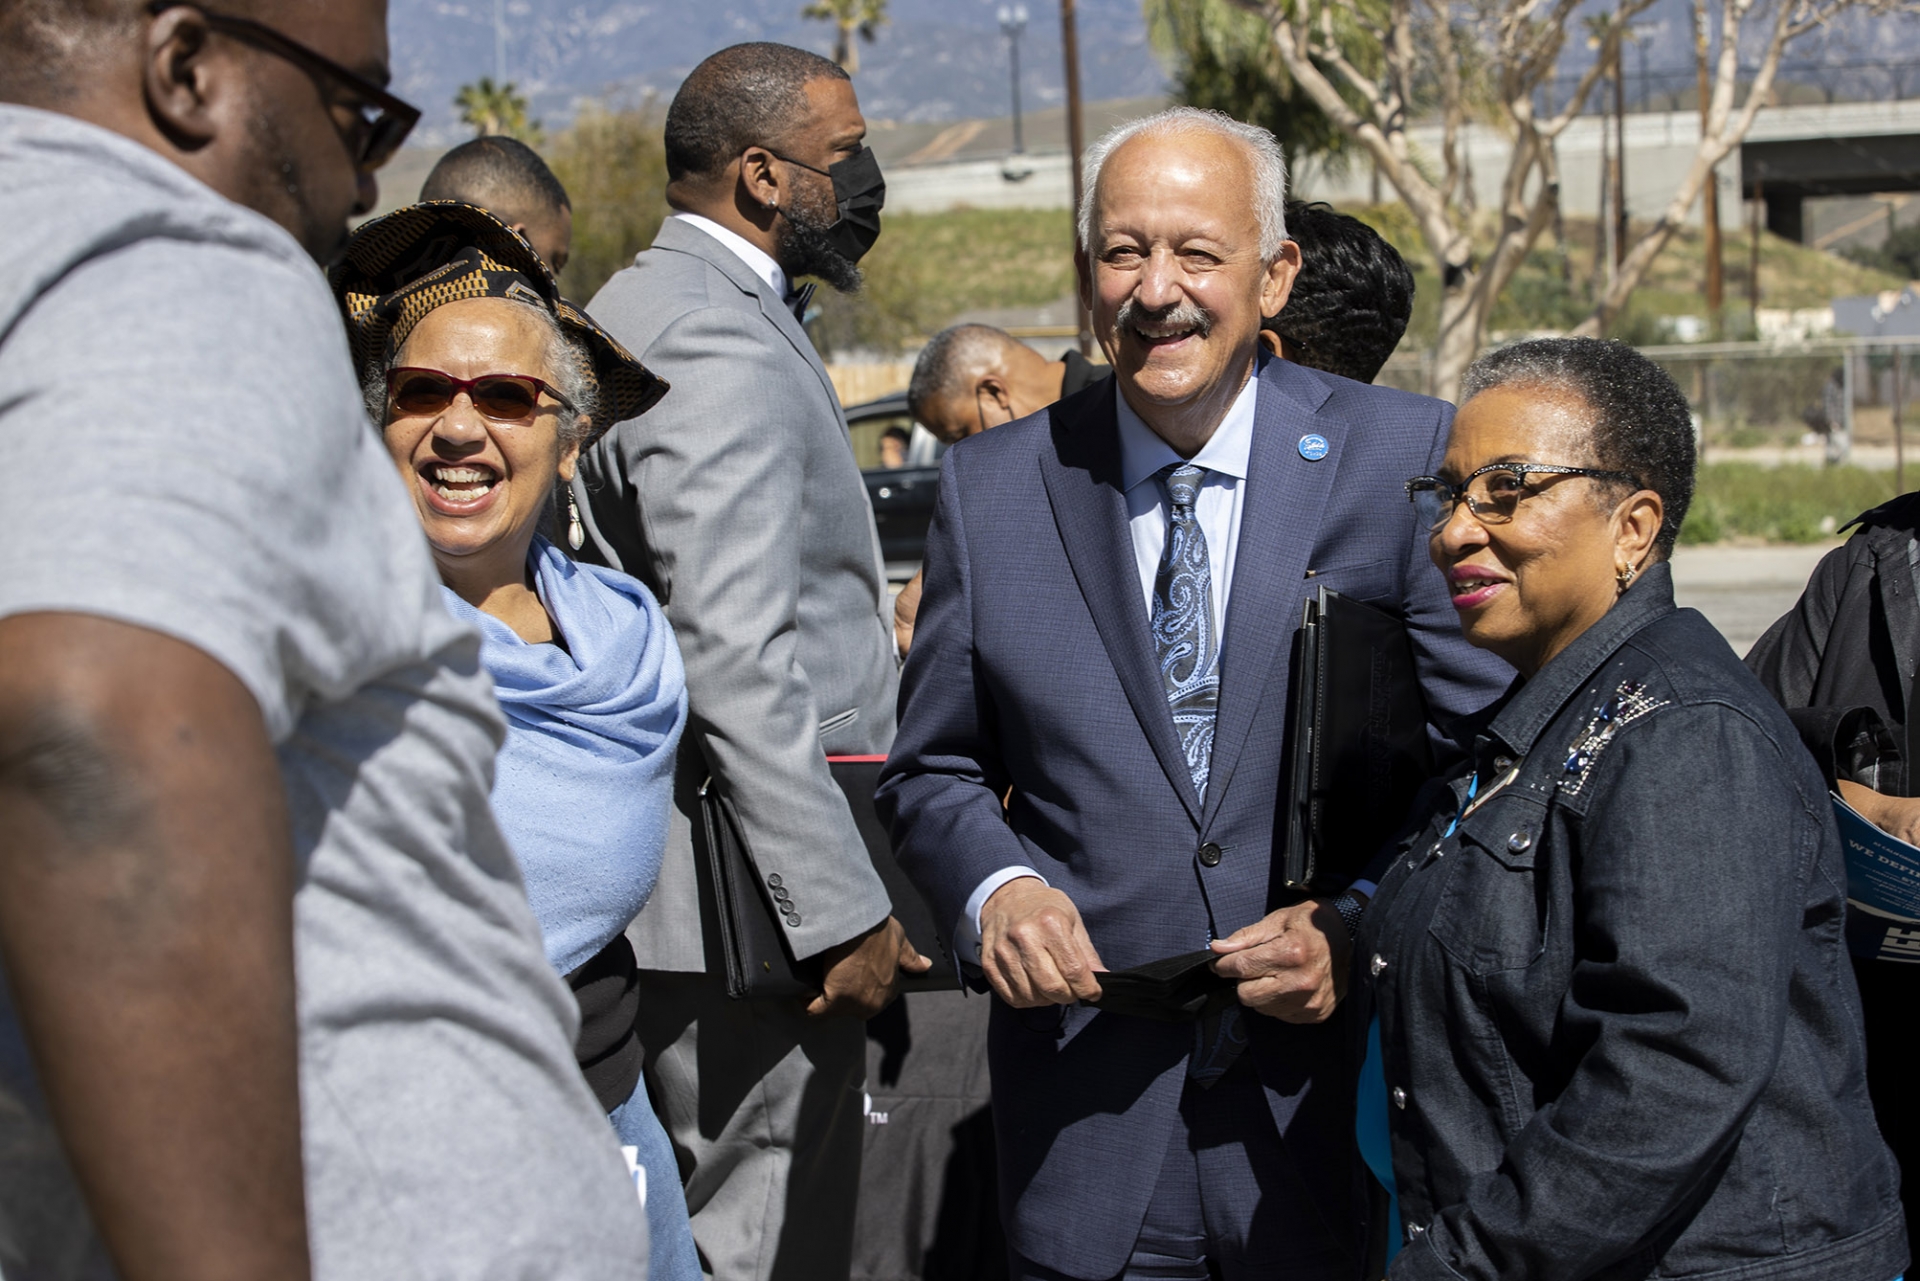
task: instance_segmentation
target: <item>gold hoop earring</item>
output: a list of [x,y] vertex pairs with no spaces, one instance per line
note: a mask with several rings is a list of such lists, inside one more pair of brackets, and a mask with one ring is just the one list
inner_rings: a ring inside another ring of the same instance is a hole
[[567,538],[572,549],[577,552],[582,549],[585,539],[583,524],[574,496],[569,492],[567,498],[569,521]]
[[1618,591],[1622,593],[1629,588],[1637,575],[1637,569],[1630,565],[1617,566],[1616,577]]

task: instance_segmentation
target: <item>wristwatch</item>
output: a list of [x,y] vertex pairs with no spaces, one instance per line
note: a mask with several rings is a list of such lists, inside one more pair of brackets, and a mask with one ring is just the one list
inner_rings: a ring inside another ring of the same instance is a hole
[[1345,926],[1349,940],[1356,936],[1366,905],[1357,895],[1350,891],[1345,891],[1331,901],[1331,905],[1339,915]]

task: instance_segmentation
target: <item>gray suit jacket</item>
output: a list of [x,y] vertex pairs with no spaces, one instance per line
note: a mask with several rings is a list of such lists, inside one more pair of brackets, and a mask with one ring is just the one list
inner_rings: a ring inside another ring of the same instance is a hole
[[898,676],[887,592],[872,511],[836,394],[810,341],[783,301],[731,251],[693,224],[669,218],[652,246],[594,296],[588,311],[673,387],[651,413],[618,425],[584,456],[573,489],[594,548],[608,563],[640,578],[656,594],[673,625],[685,662],[690,711],[676,782],[676,803],[663,872],[652,898],[630,931],[642,969],[718,972],[711,890],[702,892],[694,841],[700,840],[696,790],[709,771],[738,809],[751,859],[761,879],[778,874],[793,897],[786,935],[796,957],[808,957],[876,925],[891,909],[844,798],[828,773],[826,754],[883,754],[892,746]]

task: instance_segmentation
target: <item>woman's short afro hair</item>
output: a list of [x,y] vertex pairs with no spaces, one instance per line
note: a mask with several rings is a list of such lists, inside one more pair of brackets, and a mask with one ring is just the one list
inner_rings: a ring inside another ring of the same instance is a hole
[[1593,466],[1631,474],[1663,500],[1664,520],[1655,544],[1662,559],[1671,555],[1695,489],[1696,449],[1690,406],[1669,373],[1625,343],[1587,338],[1551,338],[1523,342],[1496,350],[1476,361],[1462,379],[1461,404],[1492,387],[1526,386],[1572,393],[1590,407]]

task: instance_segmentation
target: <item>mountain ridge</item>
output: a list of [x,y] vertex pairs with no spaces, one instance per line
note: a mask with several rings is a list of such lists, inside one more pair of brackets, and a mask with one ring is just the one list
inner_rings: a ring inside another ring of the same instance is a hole
[[[506,78],[528,96],[533,113],[549,130],[565,125],[583,99],[625,104],[666,99],[699,60],[730,43],[770,39],[829,54],[834,34],[829,24],[800,18],[801,0],[739,0],[713,7],[643,0],[508,0]],[[1008,49],[997,23],[998,0],[892,0],[889,22],[860,47],[861,69],[856,78],[863,108],[872,119],[927,123],[1007,114],[1011,107]],[[487,0],[393,0],[389,17],[397,92],[423,109],[419,142],[449,144],[467,135],[451,102],[460,86],[495,71],[493,5]],[[1168,78],[1149,48],[1138,0],[1078,0],[1082,93],[1088,100],[1148,96],[1166,91]],[[1056,5],[1035,0],[1020,48],[1024,107],[1058,106],[1065,98]]]

